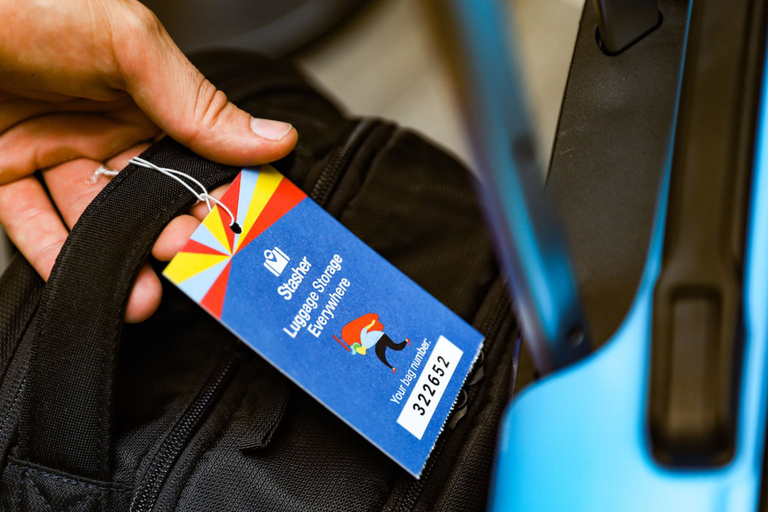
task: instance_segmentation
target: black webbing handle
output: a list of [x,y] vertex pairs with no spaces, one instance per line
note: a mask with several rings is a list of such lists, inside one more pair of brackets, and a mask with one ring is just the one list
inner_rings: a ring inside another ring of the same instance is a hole
[[[195,197],[177,182],[151,170],[130,166],[108,185],[89,206],[73,229],[58,258],[45,290],[39,311],[37,328],[34,335],[35,350],[29,374],[29,399],[20,424],[20,456],[32,462],[84,477],[107,481],[111,475],[112,457],[110,444],[115,363],[127,300],[134,281],[156,238],[167,223],[194,203]],[[199,180],[210,190],[234,178],[239,169],[210,162],[195,155],[180,145],[167,138],[147,150],[141,157],[158,165],[180,170]]]

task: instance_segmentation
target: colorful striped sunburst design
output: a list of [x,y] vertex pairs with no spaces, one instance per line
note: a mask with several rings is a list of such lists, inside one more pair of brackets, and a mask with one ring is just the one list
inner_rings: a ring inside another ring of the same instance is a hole
[[164,272],[165,276],[217,318],[221,317],[232,259],[250,243],[306,197],[302,191],[271,166],[265,165],[257,169],[244,169],[225,193],[221,200],[234,214],[243,231],[239,235],[230,230],[230,218],[219,206],[215,206],[192,236],[180,253],[175,256]]

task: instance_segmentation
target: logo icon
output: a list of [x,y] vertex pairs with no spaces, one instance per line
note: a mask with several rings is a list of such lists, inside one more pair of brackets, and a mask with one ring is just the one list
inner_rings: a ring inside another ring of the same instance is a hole
[[278,246],[271,250],[270,249],[264,250],[264,255],[265,259],[264,266],[277,277],[279,277],[287,265],[290,259]]

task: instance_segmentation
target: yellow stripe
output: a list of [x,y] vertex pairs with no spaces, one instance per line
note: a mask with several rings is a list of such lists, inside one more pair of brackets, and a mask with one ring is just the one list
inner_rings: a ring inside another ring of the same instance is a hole
[[202,223],[214,236],[222,245],[225,248],[231,253],[231,249],[224,227],[221,216],[219,207],[217,205],[204,220]]
[[236,250],[240,247],[240,242],[246,238],[248,233],[262,212],[265,206],[274,193],[283,177],[277,170],[270,166],[264,165],[260,169],[253,195],[242,227],[243,231],[238,237]]
[[200,273],[229,258],[229,256],[223,255],[215,255],[181,252],[176,255],[163,272],[163,274],[176,285]]

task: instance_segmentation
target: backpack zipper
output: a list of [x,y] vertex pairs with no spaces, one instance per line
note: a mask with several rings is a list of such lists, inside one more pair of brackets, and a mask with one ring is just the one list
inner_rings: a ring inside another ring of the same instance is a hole
[[[437,442],[419,479],[414,482],[408,490],[397,510],[400,512],[412,512],[427,480],[446,442],[445,427]],[[502,319],[504,318],[503,312],[506,304],[507,309],[508,305],[505,294],[501,291],[494,300],[493,313],[483,324],[478,330],[489,339],[496,334]],[[466,403],[470,404],[474,398],[476,393],[476,387],[472,385],[466,385],[461,388],[467,395]],[[467,378],[468,383],[472,381],[471,376],[483,366],[479,366]],[[448,426],[455,411],[453,411],[446,421],[446,427]]]
[[362,118],[348,136],[342,145],[337,147],[308,196],[321,206],[326,206],[330,199],[332,194],[336,187],[343,172],[346,168],[354,152],[360,145],[375,122],[373,118]]
[[152,460],[142,481],[136,489],[130,508],[130,512],[140,512],[151,511],[155,504],[166,479],[178,457],[195,431],[201,420],[205,417],[231,377],[236,364],[236,356],[229,354],[219,364],[206,384],[183,414],[164,441]]
[[[206,385],[188,408],[163,442],[150,464],[142,481],[136,489],[130,508],[130,512],[144,512],[151,511],[155,505],[163,485],[178,457],[202,420],[206,416],[212,405],[228,382],[235,367],[236,359],[235,355],[229,355],[218,367]],[[325,206],[329,200],[351,158],[375,122],[372,118],[363,118],[348,135],[343,144],[336,149],[321,174],[311,192],[310,197],[321,206]]]

